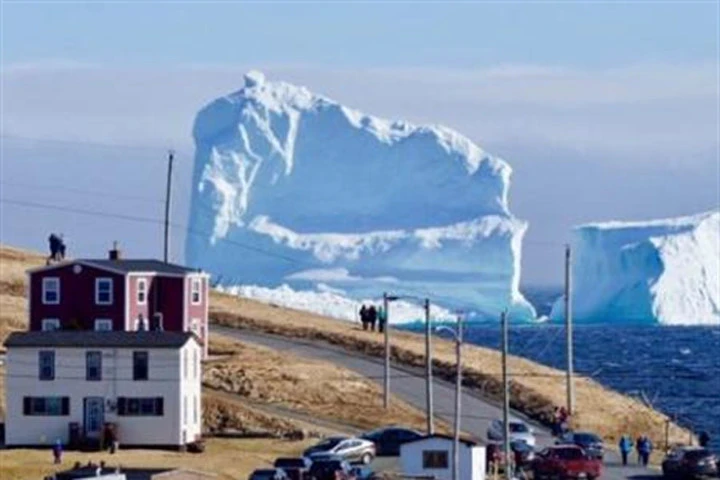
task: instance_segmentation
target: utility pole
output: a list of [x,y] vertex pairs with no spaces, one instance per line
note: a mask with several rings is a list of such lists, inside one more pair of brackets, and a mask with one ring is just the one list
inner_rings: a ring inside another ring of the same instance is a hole
[[389,305],[388,295],[386,291],[383,294],[383,307],[386,318],[384,329],[384,346],[385,350],[384,367],[384,400],[383,404],[385,409],[389,409],[390,379],[390,356],[389,333],[390,318],[388,309]]
[[430,301],[426,298],[424,303],[425,317],[425,342],[426,364],[426,405],[427,427],[427,434],[430,435],[434,434],[434,422],[433,399],[433,391],[432,384],[433,380],[432,365],[431,323],[430,316]]
[[501,312],[502,340],[502,371],[503,393],[503,420],[504,438],[505,472],[505,480],[512,480],[512,471],[511,462],[512,454],[510,448],[509,413],[509,387],[507,367],[508,339],[508,328],[507,311]]
[[169,258],[169,247],[170,225],[171,198],[172,192],[172,171],[174,156],[174,151],[170,150],[168,153],[168,160],[167,179],[166,190],[165,207],[164,230],[164,262],[168,264]]
[[567,362],[566,375],[567,394],[566,407],[569,415],[575,414],[575,394],[573,376],[574,378],[573,341],[572,316],[572,274],[571,270],[572,262],[570,245],[566,245],[565,256],[565,293],[564,297],[565,305],[566,349],[566,358]]
[[453,480],[460,480],[459,464],[460,466],[459,449],[461,424],[461,395],[462,373],[462,363],[461,356],[463,336],[462,331],[462,315],[458,313],[457,320],[457,325],[455,334],[456,338],[456,374],[455,397],[454,431],[453,454]]

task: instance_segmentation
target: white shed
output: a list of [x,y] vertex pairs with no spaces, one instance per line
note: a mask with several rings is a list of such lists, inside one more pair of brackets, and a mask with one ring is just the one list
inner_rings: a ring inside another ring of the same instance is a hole
[[[400,457],[402,475],[430,478],[438,480],[452,480],[453,444],[453,438],[445,435],[435,434],[401,445]],[[484,446],[480,446],[473,442],[461,439],[459,452],[460,468],[460,477],[464,480],[484,480],[486,476],[486,450]]]

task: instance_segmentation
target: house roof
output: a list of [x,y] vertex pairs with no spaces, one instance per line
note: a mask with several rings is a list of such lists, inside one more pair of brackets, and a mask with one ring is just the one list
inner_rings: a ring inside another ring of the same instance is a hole
[[9,335],[4,344],[7,347],[101,347],[124,348],[166,348],[173,349],[182,347],[191,339],[197,339],[192,332],[148,331],[137,331],[133,332],[123,331],[66,331],[57,330],[55,331],[40,331],[14,332]]
[[[438,439],[447,440],[451,442],[454,441],[454,437],[448,435],[440,434],[434,434],[430,435],[427,435],[405,443],[406,444],[415,443],[424,441],[432,439]],[[460,443],[461,443],[469,447],[476,446],[478,445],[478,443],[467,439],[460,438]]]
[[75,259],[31,269],[27,271],[30,273],[40,272],[75,264],[79,264],[114,272],[124,275],[136,272],[155,273],[167,275],[180,275],[204,273],[200,270],[173,263],[167,263],[154,259],[120,259],[116,260],[104,259]]

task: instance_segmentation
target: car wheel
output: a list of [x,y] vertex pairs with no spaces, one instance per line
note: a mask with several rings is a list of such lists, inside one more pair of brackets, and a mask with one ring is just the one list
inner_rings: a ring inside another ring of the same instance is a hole
[[361,463],[365,465],[369,465],[373,460],[373,456],[369,453],[366,453],[362,455],[361,459]]

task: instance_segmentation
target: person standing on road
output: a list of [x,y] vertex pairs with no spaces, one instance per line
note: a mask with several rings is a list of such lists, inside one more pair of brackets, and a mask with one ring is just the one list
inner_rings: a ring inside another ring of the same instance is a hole
[[384,308],[381,306],[379,306],[377,312],[378,328],[380,333],[383,333],[387,323],[387,313]]
[[371,331],[375,331],[375,329],[377,318],[377,311],[375,306],[371,305],[368,310],[368,319],[371,329]]
[[704,431],[700,433],[699,438],[699,445],[704,448],[707,448],[710,442],[710,437],[707,431]]
[[649,462],[649,458],[653,448],[652,444],[649,438],[644,435],[641,439],[641,443],[637,447],[642,460],[642,465],[646,468]]
[[368,328],[368,314],[367,308],[364,303],[360,308],[359,313],[360,319],[364,330],[366,331]]
[[636,439],[635,443],[635,447],[637,451],[637,462],[638,464],[642,464],[642,455],[640,449],[640,445],[642,441],[643,437],[639,435]]
[[627,466],[628,461],[628,457],[633,447],[633,442],[631,438],[627,435],[623,435],[620,440],[619,444],[619,448],[622,458],[623,466]]
[[62,456],[63,450],[62,443],[60,439],[57,439],[55,443],[52,448],[52,450],[54,461],[55,464],[59,464],[62,463]]

